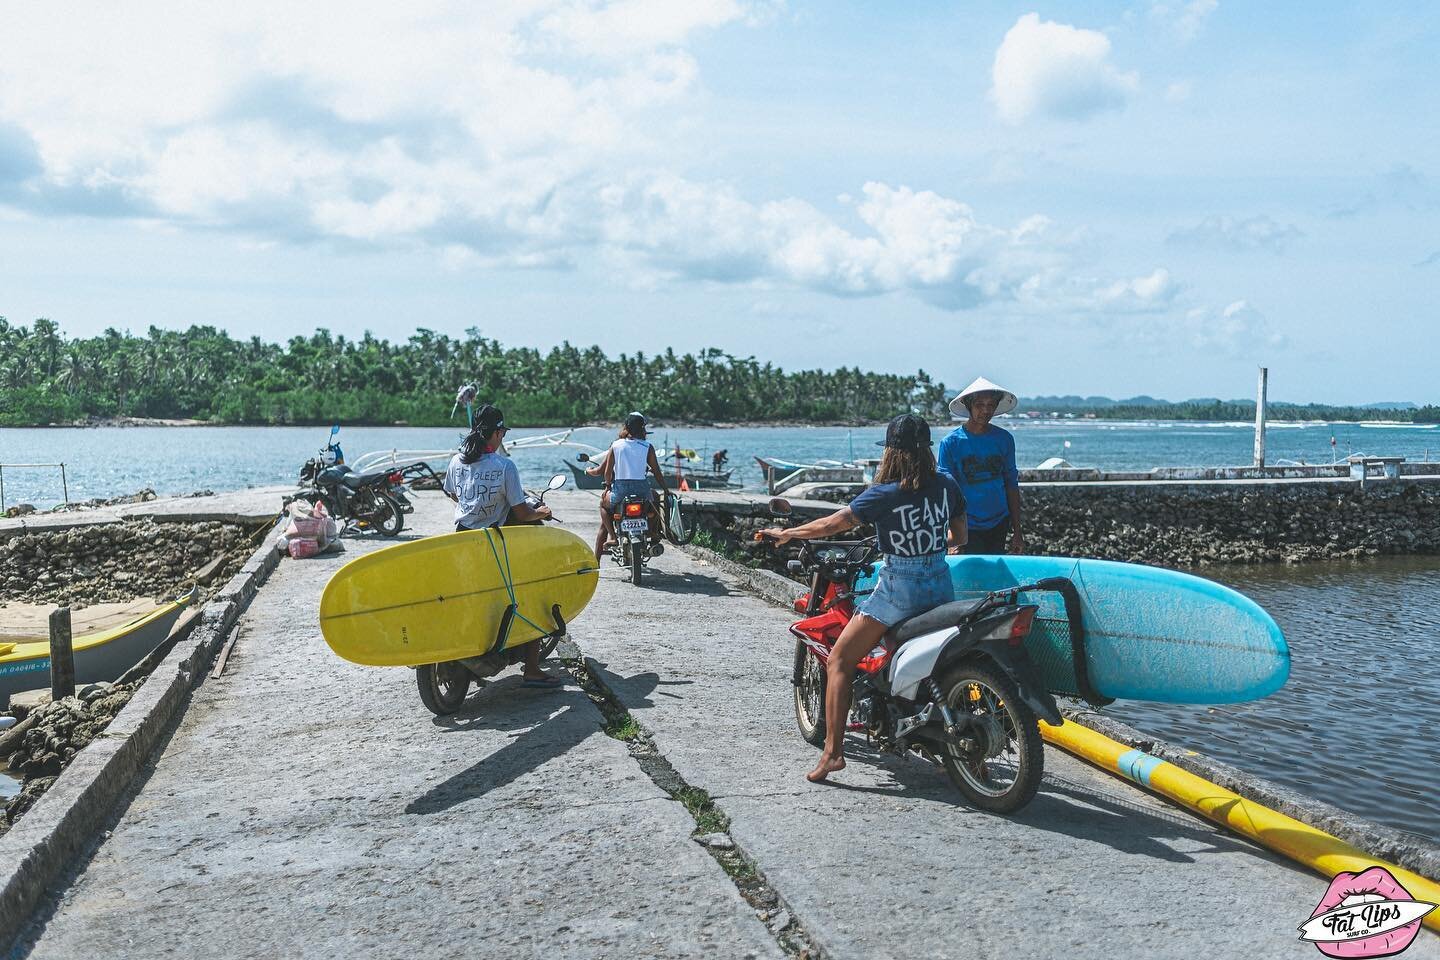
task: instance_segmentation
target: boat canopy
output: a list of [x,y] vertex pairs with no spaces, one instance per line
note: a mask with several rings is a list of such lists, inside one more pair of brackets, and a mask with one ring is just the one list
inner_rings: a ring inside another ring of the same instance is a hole
[[[362,455],[350,464],[352,470],[358,473],[366,473],[382,468],[401,469],[422,462],[447,461],[455,454],[457,447],[444,450],[401,450],[395,449],[370,452]],[[554,433],[521,437],[506,442],[501,451],[508,454],[515,451],[537,448],[570,447],[594,454],[603,452],[596,446],[571,439],[574,429]]]

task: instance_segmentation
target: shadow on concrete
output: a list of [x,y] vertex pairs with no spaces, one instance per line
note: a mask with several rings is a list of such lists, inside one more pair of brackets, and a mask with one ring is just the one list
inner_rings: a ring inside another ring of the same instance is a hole
[[698,573],[673,573],[662,571],[647,570],[646,574],[642,581],[642,588],[649,587],[661,592],[695,596],[722,597],[738,595],[718,578]]
[[[522,686],[520,675],[511,675],[490,683],[471,696],[457,714],[433,719],[436,726],[443,727],[448,735],[482,731],[514,731],[509,741],[500,749],[425,792],[405,806],[405,813],[424,815],[438,813],[502,787],[560,757],[602,730],[603,718],[581,689],[571,686],[558,691],[533,690]],[[651,672],[621,681],[647,696],[660,680]]]
[[[1126,853],[1176,863],[1193,863],[1197,855],[1255,849],[1248,844],[1227,837],[1179,812],[1167,815],[1046,772],[1038,793],[1028,806],[1006,818],[1037,830],[1067,835]],[[849,762],[859,760],[892,775],[891,785],[851,785],[839,780],[826,781],[830,786],[847,792],[930,800],[979,811],[962,796],[941,770],[918,759],[900,757],[848,742],[845,750]],[[1183,853],[1173,848],[1172,841],[1182,841],[1195,849]]]

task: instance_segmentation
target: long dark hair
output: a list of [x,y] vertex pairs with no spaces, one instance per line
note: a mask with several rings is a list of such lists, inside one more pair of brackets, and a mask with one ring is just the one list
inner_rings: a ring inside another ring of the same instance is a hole
[[879,467],[875,473],[875,484],[896,482],[902,490],[913,491],[922,489],[930,485],[937,472],[935,456],[929,445],[918,449],[885,447]]
[[494,428],[485,433],[482,426],[478,424],[473,427],[463,440],[460,447],[460,453],[462,462],[468,465],[474,463],[489,451],[490,447],[489,441],[494,434],[499,432],[499,428]]

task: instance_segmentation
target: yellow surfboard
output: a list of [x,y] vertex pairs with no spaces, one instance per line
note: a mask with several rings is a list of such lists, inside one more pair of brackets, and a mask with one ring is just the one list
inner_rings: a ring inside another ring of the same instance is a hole
[[516,607],[504,645],[511,648],[555,630],[554,607],[567,623],[581,612],[596,590],[599,570],[591,547],[573,533],[547,526],[509,526],[431,537],[378,550],[347,563],[329,581],[320,599],[321,632],[334,652],[350,662],[379,666],[413,666],[482,655],[497,648],[505,615],[513,600]]

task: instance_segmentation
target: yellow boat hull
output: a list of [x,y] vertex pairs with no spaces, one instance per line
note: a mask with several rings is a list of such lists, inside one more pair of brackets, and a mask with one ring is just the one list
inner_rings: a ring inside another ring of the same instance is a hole
[[337,655],[356,664],[379,666],[410,666],[476,657],[497,648],[502,621],[513,599],[517,609],[503,646],[514,647],[555,630],[554,607],[568,624],[592,598],[598,581],[598,566],[590,546],[573,534],[553,527],[519,526],[461,532],[392,546],[357,558],[337,571],[325,588],[320,601],[320,627],[325,640]]
[[[114,680],[164,642],[186,606],[196,597],[193,589],[186,595],[123,623],[99,631],[73,636],[72,641],[76,682],[81,684],[104,680]],[[10,696],[21,691],[48,687],[50,682],[50,653],[48,636],[29,639],[17,638],[0,642],[0,702],[7,703]]]

